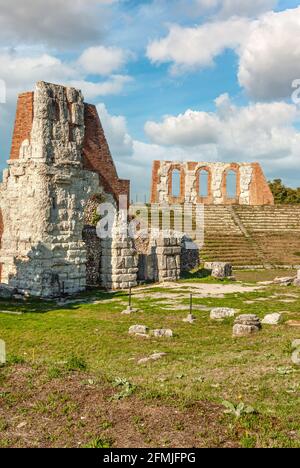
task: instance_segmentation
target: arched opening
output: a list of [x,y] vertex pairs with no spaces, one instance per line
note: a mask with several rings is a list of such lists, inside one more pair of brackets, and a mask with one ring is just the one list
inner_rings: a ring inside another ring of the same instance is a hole
[[101,194],[95,194],[88,199],[84,210],[84,227],[82,235],[82,239],[86,245],[86,254],[87,258],[86,267],[86,282],[88,287],[98,287],[101,283],[101,256],[102,258],[101,242],[96,231],[96,227],[100,219],[97,209],[101,203],[105,203],[105,197]]
[[234,170],[229,170],[226,175],[226,194],[227,198],[232,199],[236,198],[237,196],[237,172]]
[[208,170],[204,169],[201,169],[198,174],[198,185],[199,189],[198,193],[199,197],[205,198],[209,196],[209,174]]
[[176,198],[180,197],[181,193],[181,174],[179,170],[178,169],[174,169],[172,172],[172,195],[175,199]]

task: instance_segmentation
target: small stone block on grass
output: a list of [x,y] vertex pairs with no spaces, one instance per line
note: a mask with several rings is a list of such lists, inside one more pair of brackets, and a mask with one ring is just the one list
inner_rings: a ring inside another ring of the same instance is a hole
[[2,340],[0,340],[0,365],[5,365],[6,363],[6,349],[5,342]]
[[145,364],[152,361],[156,361],[161,359],[167,355],[166,353],[155,353],[150,356],[145,358],[140,359],[138,362],[138,364]]
[[173,337],[173,331],[169,329],[159,329],[151,331],[151,335],[155,337],[160,338],[164,337],[169,338]]
[[292,347],[292,350],[295,350],[299,348],[300,350],[300,339],[296,339],[294,340],[293,341],[291,345]]
[[250,315],[245,314],[247,315],[242,315],[236,318],[235,323],[233,329],[233,337],[242,337],[251,335],[256,333],[260,331],[261,329],[261,323],[259,317],[253,314],[248,314]]
[[143,325],[135,325],[130,327],[129,332],[130,335],[137,335],[141,336],[142,335],[147,336],[149,331],[149,328]]
[[122,315],[131,315],[131,314],[139,312],[139,309],[130,307],[126,307],[128,308],[124,310],[121,314]]
[[282,321],[282,314],[278,313],[272,313],[274,314],[270,314],[266,315],[262,321],[262,324],[269,325],[277,325],[281,323]]
[[196,317],[192,314],[190,314],[184,319],[183,320],[184,323],[188,323],[192,324],[195,323],[196,319]]
[[211,310],[210,317],[213,320],[223,320],[227,318],[231,318],[235,316],[237,312],[237,310],[229,308],[215,308]]

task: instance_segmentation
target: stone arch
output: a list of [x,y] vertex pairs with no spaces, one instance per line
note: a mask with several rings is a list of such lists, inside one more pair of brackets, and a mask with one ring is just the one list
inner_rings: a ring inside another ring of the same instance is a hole
[[[182,203],[184,202],[185,192],[185,172],[183,166],[179,164],[175,164],[170,167],[168,174],[168,193],[169,203]],[[174,187],[175,177],[179,177],[179,190],[174,192]]]
[[239,165],[233,163],[224,171],[222,185],[222,192],[224,204],[239,204],[240,192],[240,174]]
[[211,169],[207,166],[200,166],[196,172],[196,185],[197,199],[198,203],[204,203],[208,204],[212,202],[212,195],[211,191],[212,179]]
[[97,214],[97,209],[100,203],[104,203],[106,201],[104,195],[99,193],[100,194],[94,194],[86,200],[83,214],[84,218],[84,226],[82,234],[82,239],[86,246],[86,283],[88,287],[95,287],[101,285],[101,261],[102,257],[101,240],[98,236],[96,231],[96,227],[101,217]]

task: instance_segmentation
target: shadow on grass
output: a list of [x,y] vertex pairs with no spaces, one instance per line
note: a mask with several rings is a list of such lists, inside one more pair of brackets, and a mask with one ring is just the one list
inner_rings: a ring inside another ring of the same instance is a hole
[[59,298],[51,300],[45,300],[38,298],[29,298],[25,300],[5,299],[0,299],[0,317],[6,313],[33,314],[44,314],[50,312],[61,310],[76,310],[83,305],[93,304],[94,301],[98,301],[119,298],[127,297],[128,293],[124,291],[109,292],[97,289],[92,289],[81,294],[72,296]]

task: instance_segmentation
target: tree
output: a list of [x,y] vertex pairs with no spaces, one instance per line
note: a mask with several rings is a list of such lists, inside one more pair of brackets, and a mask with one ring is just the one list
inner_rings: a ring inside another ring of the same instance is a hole
[[274,197],[275,203],[276,204],[296,204],[300,203],[300,187],[294,189],[287,187],[283,184],[281,179],[276,179],[274,180],[269,182],[269,185]]

